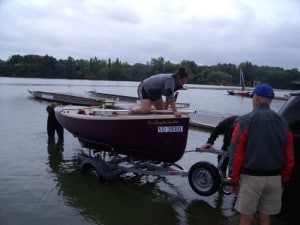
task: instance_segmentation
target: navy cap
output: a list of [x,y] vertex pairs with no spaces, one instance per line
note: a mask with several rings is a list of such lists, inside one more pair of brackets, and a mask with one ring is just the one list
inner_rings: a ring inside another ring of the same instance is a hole
[[273,99],[274,97],[274,93],[273,89],[270,85],[263,83],[256,85],[255,87],[252,93],[251,92],[251,96],[252,98],[255,93],[258,96],[265,98],[269,98]]

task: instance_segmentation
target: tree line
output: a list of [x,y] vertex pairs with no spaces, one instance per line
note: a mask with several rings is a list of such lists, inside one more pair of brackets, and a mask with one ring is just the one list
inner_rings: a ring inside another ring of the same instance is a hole
[[238,65],[230,64],[220,64],[209,66],[197,65],[194,61],[184,60],[176,64],[166,60],[162,57],[157,58],[153,58],[145,64],[140,63],[130,64],[121,62],[118,58],[114,60],[109,59],[105,60],[94,57],[88,60],[80,59],[76,59],[69,57],[66,59],[57,59],[51,56],[27,55],[14,55],[5,61],[0,59],[0,76],[13,77],[48,78],[81,79],[109,80],[128,81],[140,81],[152,75],[160,73],[173,73],[181,66],[185,66],[191,78],[189,83],[196,84],[221,85],[239,85],[240,80],[239,75],[242,69],[246,86],[251,87],[258,82],[265,82],[271,84],[274,88],[289,89],[297,88],[296,81],[300,81],[300,72],[296,69],[285,69],[278,67],[261,66],[253,65],[250,61],[243,62]]

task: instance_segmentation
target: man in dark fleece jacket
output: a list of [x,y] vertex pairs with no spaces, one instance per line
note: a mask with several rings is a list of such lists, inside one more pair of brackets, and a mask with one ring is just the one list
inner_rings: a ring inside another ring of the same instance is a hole
[[254,89],[252,95],[253,111],[240,117],[234,129],[231,142],[229,149],[230,156],[229,165],[232,185],[231,190],[232,194],[237,194],[237,200],[234,207],[240,214],[240,224],[247,225],[252,223],[254,214],[258,212],[260,225],[270,225],[270,215],[279,213],[281,208],[281,197],[283,184],[287,182],[289,178],[294,164],[293,145],[293,137],[289,127],[288,123],[275,112],[269,108],[274,96],[273,88],[267,84],[259,84]]

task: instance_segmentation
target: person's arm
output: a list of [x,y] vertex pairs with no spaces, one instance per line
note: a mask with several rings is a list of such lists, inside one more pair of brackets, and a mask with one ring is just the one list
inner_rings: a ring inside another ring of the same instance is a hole
[[51,114],[54,110],[53,106],[52,105],[49,105],[46,107],[46,111],[49,113],[47,114]]
[[285,158],[286,160],[284,168],[282,170],[281,176],[283,185],[287,182],[291,174],[294,165],[294,161],[293,144],[293,136],[290,130],[287,130],[287,144],[285,150]]
[[222,121],[213,129],[213,130],[210,135],[210,136],[207,141],[207,144],[209,144],[213,145],[215,141],[218,137],[219,135],[224,134],[226,130],[226,126],[228,126],[226,121],[228,120],[226,119]]
[[[175,99],[175,103],[176,103],[178,96],[179,92],[175,92],[175,96],[174,94]],[[169,105],[170,105],[168,101],[166,101],[165,108],[166,109],[168,109]]]
[[171,108],[173,112],[176,117],[179,117],[183,114],[181,112],[177,111],[176,102],[174,101],[170,103]]
[[166,105],[170,105],[171,108],[173,112],[176,117],[180,117],[182,113],[178,111],[177,110],[176,103],[176,99],[174,94],[175,84],[175,80],[173,78],[169,78],[171,79],[167,79],[164,83],[164,86],[166,98]]
[[219,137],[218,136],[225,133],[227,124],[226,121],[228,119],[224,119],[226,120],[221,121],[212,131],[210,135],[210,136],[205,144],[200,147],[202,148],[211,149],[214,144],[215,140]]
[[210,136],[205,144],[204,144],[200,147],[206,149],[211,149],[214,144],[214,142],[221,133],[220,134],[219,124],[218,126],[214,128],[210,135]]
[[245,155],[245,148],[247,140],[248,133],[248,129],[243,129],[241,124],[238,122],[235,127],[233,133],[230,146],[229,147],[229,176],[231,177],[230,181],[232,186],[235,186],[239,184],[240,174]]

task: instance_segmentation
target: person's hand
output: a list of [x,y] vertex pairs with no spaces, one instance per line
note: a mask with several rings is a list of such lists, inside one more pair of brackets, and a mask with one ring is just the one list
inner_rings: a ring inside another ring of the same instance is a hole
[[178,111],[177,111],[173,113],[175,114],[174,115],[177,117],[181,117],[182,113]]
[[202,144],[201,148],[206,149],[212,149],[212,144],[208,143],[207,143],[203,145]]
[[238,194],[239,190],[239,185],[234,185],[236,186],[231,186],[230,189],[231,194],[236,195]]

